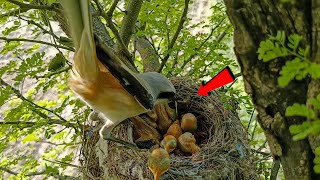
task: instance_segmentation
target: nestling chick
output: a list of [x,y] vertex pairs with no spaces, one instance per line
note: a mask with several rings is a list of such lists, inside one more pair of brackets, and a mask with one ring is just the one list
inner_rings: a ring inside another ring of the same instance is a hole
[[181,151],[188,153],[194,154],[200,151],[200,147],[196,144],[196,140],[194,136],[189,132],[185,132],[185,133],[181,135],[178,139],[178,145]]
[[162,140],[160,144],[161,146],[162,147],[169,153],[173,151],[177,146],[177,140],[174,136],[170,135],[166,135],[163,140]]
[[177,140],[182,134],[182,130],[180,124],[180,123],[178,120],[174,122],[168,129],[166,135],[171,135],[175,137]]
[[159,180],[160,176],[166,172],[170,167],[170,161],[169,154],[165,149],[161,148],[156,148],[158,149],[153,150],[148,160],[148,166],[154,176],[154,180]]
[[186,132],[195,132],[197,129],[197,120],[195,116],[191,113],[186,113],[188,114],[184,114],[182,118],[181,125],[182,130]]
[[158,130],[159,128],[160,132],[165,133],[172,123],[171,119],[168,114],[166,108],[165,104],[168,104],[166,103],[161,103],[161,101],[160,101],[155,104],[155,111],[157,115],[158,119],[157,118]]

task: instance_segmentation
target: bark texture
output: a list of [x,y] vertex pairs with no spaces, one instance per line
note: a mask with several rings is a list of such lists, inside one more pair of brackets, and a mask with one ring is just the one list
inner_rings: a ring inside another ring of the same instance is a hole
[[261,41],[266,39],[269,34],[275,35],[280,30],[285,31],[287,35],[295,33],[304,37],[303,44],[311,47],[311,56],[314,61],[319,60],[319,50],[320,40],[319,31],[320,13],[318,0],[292,0],[292,3],[283,4],[278,0],[261,0],[257,1],[249,0],[224,0],[227,10],[228,15],[234,27],[234,35],[235,51],[245,83],[246,92],[252,95],[253,100],[258,112],[258,120],[265,133],[274,158],[280,159],[286,179],[320,179],[319,175],[314,174],[313,169],[313,152],[314,146],[318,143],[317,139],[313,138],[306,140],[294,142],[289,131],[289,126],[293,124],[299,124],[306,120],[303,118],[292,118],[285,117],[285,112],[286,108],[294,103],[306,103],[308,97],[313,97],[319,93],[319,82],[312,80],[306,79],[302,81],[294,81],[285,88],[278,87],[277,82],[281,68],[285,63],[284,59],[272,61],[267,63],[258,60],[257,50]]

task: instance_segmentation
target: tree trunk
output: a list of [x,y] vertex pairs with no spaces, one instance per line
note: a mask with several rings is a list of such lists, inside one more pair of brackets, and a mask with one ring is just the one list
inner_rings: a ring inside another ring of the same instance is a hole
[[319,0],[292,0],[291,3],[282,4],[279,0],[224,0],[227,10],[228,15],[234,27],[234,35],[235,51],[245,83],[246,92],[252,95],[253,100],[258,112],[258,120],[265,133],[274,158],[280,159],[286,179],[294,180],[307,179],[320,179],[319,175],[313,173],[313,151],[315,142],[308,139],[296,142],[292,140],[292,137],[289,131],[289,126],[295,124],[300,124],[306,119],[297,117],[285,117],[286,108],[294,103],[300,103],[305,104],[308,97],[313,97],[319,93],[319,83],[309,79],[301,81],[293,81],[285,88],[280,88],[277,83],[277,79],[282,66],[285,64],[285,60],[277,60],[266,63],[262,61],[258,60],[257,50],[261,41],[266,39],[268,34],[274,35],[280,30],[284,31],[287,35],[295,33],[304,37],[303,44],[311,47],[311,56],[313,61],[319,60],[319,54],[320,36],[319,32],[320,10],[319,8],[320,4]]

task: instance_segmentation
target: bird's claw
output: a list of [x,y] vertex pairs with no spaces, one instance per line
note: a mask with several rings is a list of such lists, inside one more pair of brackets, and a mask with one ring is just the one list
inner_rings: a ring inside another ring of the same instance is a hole
[[104,140],[106,140],[118,143],[123,145],[128,148],[133,149],[139,149],[137,145],[136,144],[125,141],[111,136],[107,137],[104,137]]

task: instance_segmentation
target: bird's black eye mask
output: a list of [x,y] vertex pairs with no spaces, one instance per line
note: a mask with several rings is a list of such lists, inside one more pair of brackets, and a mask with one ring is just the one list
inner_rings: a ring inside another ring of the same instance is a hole
[[96,53],[99,60],[106,66],[113,76],[117,78],[120,82],[123,87],[132,95],[147,109],[152,109],[154,105],[154,101],[152,96],[148,91],[134,75],[115,61],[111,59],[109,55],[107,54],[105,49],[106,47],[100,43],[99,38],[95,37],[96,47]]

